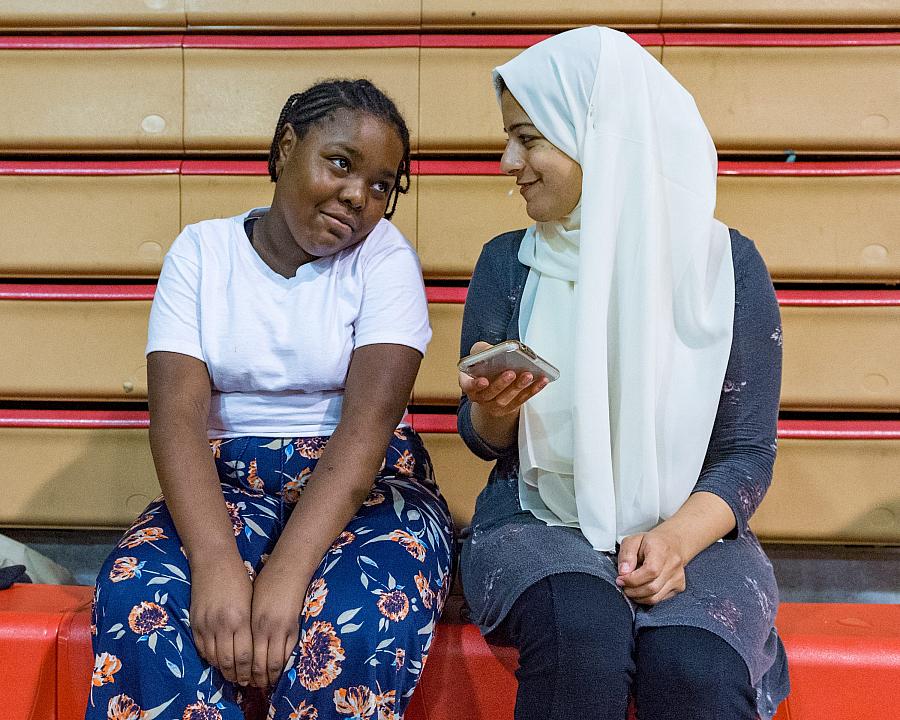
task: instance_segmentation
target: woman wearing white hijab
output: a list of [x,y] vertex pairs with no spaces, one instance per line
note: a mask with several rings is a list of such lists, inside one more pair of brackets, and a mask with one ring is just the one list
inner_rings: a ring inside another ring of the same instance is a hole
[[465,311],[461,354],[519,337],[562,372],[557,382],[509,371],[491,379],[461,376],[460,433],[476,455],[498,461],[478,502],[462,559],[463,586],[475,620],[491,641],[517,646],[521,654],[516,718],[625,718],[629,692],[634,694],[639,718],[770,718],[788,690],[785,656],[773,624],[778,598],[772,568],[747,523],[771,482],[781,367],[781,332],[777,305],[766,268],[751,242],[715,220],[716,151],[690,95],[647,53],[624,33],[591,26],[563,33],[534,46],[493,72],[508,140],[500,167],[516,178],[534,226],[497,237],[485,246],[471,282]]

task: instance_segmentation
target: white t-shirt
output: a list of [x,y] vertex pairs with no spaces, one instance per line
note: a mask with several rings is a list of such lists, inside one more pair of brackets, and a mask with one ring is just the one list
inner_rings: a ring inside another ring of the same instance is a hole
[[175,240],[164,261],[150,315],[147,352],[170,351],[196,357],[206,364],[213,384],[208,429],[210,439],[247,435],[282,437],[332,435],[340,419],[346,375],[354,348],[382,342],[405,345],[424,353],[431,336],[421,270],[417,256],[405,238],[389,221],[382,219],[364,241],[337,254],[302,265],[293,278],[283,278],[264,263],[250,243],[243,225],[250,212],[231,218],[210,220],[187,226]]

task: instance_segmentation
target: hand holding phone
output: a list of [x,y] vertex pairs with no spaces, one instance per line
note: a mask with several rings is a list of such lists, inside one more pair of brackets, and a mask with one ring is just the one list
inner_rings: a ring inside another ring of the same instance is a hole
[[510,341],[493,346],[483,342],[474,343],[471,354],[459,362],[459,385],[472,404],[472,418],[478,432],[497,447],[506,447],[514,440],[516,419],[521,406],[545,387],[551,380],[559,377],[559,371],[519,342]]
[[512,371],[518,376],[524,373],[530,373],[534,379],[545,377],[549,383],[559,378],[559,370],[520,341],[508,340],[469,355],[460,360],[458,367],[460,371],[473,378],[486,378],[492,382],[505,371]]

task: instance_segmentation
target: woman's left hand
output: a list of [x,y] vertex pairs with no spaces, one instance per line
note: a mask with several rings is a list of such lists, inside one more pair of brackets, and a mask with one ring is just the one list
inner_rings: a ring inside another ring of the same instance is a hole
[[685,562],[679,538],[660,526],[651,531],[626,537],[621,541],[618,556],[618,576],[615,583],[623,589],[624,594],[636,603],[647,605],[655,605],[676,595],[684,590],[686,586],[684,569]]
[[304,604],[309,578],[298,572],[297,567],[283,567],[271,557],[255,578],[251,609],[251,628],[253,644],[252,685],[261,688],[274,687],[278,682],[299,638],[300,616]]

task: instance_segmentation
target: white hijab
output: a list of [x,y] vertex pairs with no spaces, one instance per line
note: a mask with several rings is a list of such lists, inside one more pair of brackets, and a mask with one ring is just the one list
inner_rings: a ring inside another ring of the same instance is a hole
[[522,506],[548,524],[578,527],[596,550],[612,552],[623,537],[650,529],[679,510],[696,484],[709,442],[731,346],[735,287],[728,228],[714,218],[717,158],[715,148],[690,94],[651,56],[625,34],[607,28],[587,27],[561,33],[530,48],[494,71],[546,138],[580,164],[583,173],[582,200],[568,217],[528,228],[518,256],[530,269],[521,304],[519,328],[522,339],[561,370],[561,377],[522,407],[519,428],[520,472],[519,490]]

